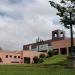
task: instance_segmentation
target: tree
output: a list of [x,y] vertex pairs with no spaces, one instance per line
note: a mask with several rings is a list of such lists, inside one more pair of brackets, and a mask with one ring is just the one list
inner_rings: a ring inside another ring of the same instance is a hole
[[48,51],[48,56],[51,57],[54,55],[54,52],[51,50]]
[[39,58],[39,63],[45,62],[44,61],[44,59],[43,58]]
[[73,56],[75,53],[73,52],[75,52],[73,48],[74,48],[73,45],[73,29],[72,28],[74,24],[75,26],[75,0],[61,0],[60,3],[56,3],[52,1],[49,1],[51,6],[55,8],[57,9],[55,10],[59,11],[55,14],[58,15],[60,18],[61,25],[62,23],[64,26],[65,27],[69,29],[70,29],[70,30],[71,34],[70,32],[71,36],[71,49],[70,53],[71,51],[70,55]]

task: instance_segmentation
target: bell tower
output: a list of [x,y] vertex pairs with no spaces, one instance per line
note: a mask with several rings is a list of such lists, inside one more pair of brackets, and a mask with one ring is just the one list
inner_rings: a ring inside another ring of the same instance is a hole
[[57,29],[59,30],[56,30],[52,31],[52,40],[61,40],[65,39],[65,31],[61,30]]

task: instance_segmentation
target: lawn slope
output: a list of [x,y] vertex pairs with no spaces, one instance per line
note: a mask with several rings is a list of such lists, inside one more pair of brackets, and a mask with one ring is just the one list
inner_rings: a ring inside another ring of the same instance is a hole
[[75,75],[75,69],[67,68],[61,65],[49,65],[51,64],[55,64],[59,63],[59,64],[64,61],[66,60],[66,56],[60,55],[57,56],[56,54],[55,56],[47,58],[45,58],[43,63],[41,64],[22,64],[8,65],[0,65],[0,75]]
[[54,55],[53,57],[45,58],[43,64],[60,64],[64,63],[66,59],[67,59],[65,55]]

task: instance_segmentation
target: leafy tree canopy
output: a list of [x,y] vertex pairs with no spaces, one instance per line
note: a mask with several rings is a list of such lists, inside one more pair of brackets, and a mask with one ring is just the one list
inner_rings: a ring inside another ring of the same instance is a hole
[[73,25],[75,25],[75,0],[61,0],[60,3],[56,3],[53,1],[49,1],[51,6],[57,9],[58,12],[57,13],[58,16],[60,16],[60,21],[62,25],[63,23],[66,28],[70,28],[70,24]]

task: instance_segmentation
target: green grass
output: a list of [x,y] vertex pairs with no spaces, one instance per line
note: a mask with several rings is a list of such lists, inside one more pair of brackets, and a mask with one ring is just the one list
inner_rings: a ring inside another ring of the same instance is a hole
[[60,64],[64,61],[66,60],[66,56],[64,55],[55,55],[55,56],[47,58],[45,58],[43,64]]
[[45,59],[44,63],[40,64],[27,64],[13,65],[0,65],[0,75],[75,75],[75,69],[67,68],[63,65],[58,65],[59,63],[64,61],[66,58],[65,57],[67,56],[53,56],[53,57]]
[[41,65],[38,64],[36,65],[0,65],[0,75],[75,75],[75,69],[70,69],[62,67],[64,66],[54,65],[47,65],[39,64]]

